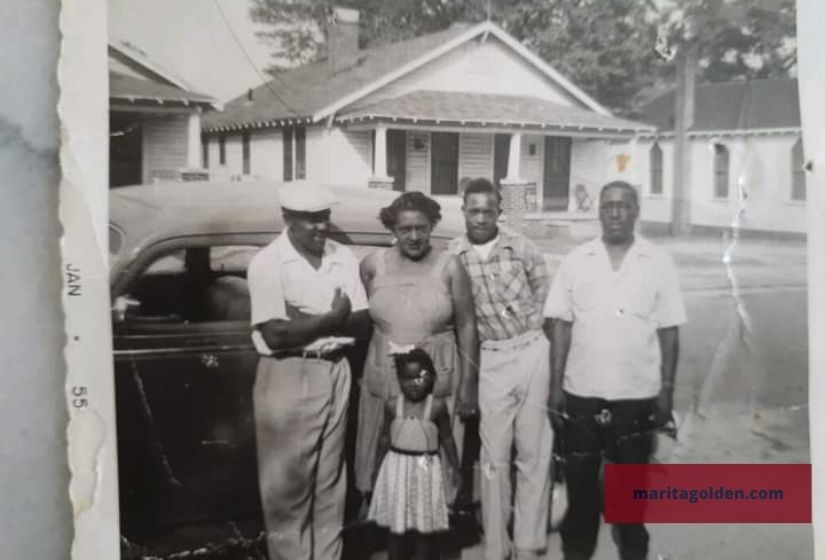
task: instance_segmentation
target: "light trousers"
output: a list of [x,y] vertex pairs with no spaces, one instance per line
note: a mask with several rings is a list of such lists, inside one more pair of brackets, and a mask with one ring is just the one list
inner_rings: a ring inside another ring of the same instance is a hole
[[[485,536],[485,559],[501,560],[510,557],[513,544],[516,549],[536,551],[546,548],[548,509],[551,486],[550,470],[553,442],[553,434],[546,408],[549,389],[549,343],[541,331],[531,331],[515,338],[503,341],[482,342],[479,385],[481,453],[481,486],[483,521]],[[513,450],[515,450],[516,490],[513,502],[510,473],[512,465]],[[511,546],[507,529],[511,514],[513,518],[513,542]]]
[[342,548],[341,533],[344,512],[346,488],[346,471],[344,463],[345,430],[351,379],[349,362],[344,358],[335,362],[297,357],[281,359],[262,357],[259,362],[253,394],[260,487],[269,555],[270,560],[340,560]]

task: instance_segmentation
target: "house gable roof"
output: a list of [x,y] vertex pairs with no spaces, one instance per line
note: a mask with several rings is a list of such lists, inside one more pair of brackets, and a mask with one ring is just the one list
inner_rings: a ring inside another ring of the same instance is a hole
[[227,103],[224,112],[210,114],[204,121],[205,130],[224,130],[260,126],[270,126],[292,122],[316,122],[333,115],[358,100],[478,36],[489,34],[498,38],[551,80],[558,84],[573,98],[596,113],[611,115],[608,111],[496,25],[488,21],[474,26],[456,24],[445,30],[408,40],[363,50],[353,55],[341,71],[333,73],[327,61],[323,60],[276,74],[274,79],[253,90],[250,96],[241,96]]
[[[798,88],[796,79],[761,79],[755,80],[701,84],[696,87],[694,123],[690,130],[694,132],[732,131],[743,131],[800,128]],[[654,125],[662,132],[674,131],[675,93],[672,89],[640,106],[637,117]]]
[[132,104],[145,102],[162,104],[169,103],[187,106],[191,104],[206,107],[215,108],[219,106],[213,97],[195,91],[183,80],[153,61],[145,52],[128,42],[115,39],[109,39],[109,57],[124,65],[122,69],[129,74],[109,69],[109,100],[125,101]]

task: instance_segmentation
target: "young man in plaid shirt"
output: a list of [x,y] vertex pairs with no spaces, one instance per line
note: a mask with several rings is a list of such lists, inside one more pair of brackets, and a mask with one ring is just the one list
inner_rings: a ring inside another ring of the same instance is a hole
[[[549,497],[551,486],[550,475],[553,435],[546,409],[549,387],[549,343],[542,331],[543,307],[550,285],[546,263],[536,246],[522,235],[499,229],[500,195],[490,181],[480,178],[468,182],[463,193],[466,235],[452,241],[449,249],[461,259],[471,279],[481,345],[479,379],[481,455],[481,488],[486,560],[501,560],[515,556],[520,559],[537,557],[537,553],[545,548]],[[513,503],[510,476],[513,445],[516,451],[516,495]],[[506,530],[512,506],[514,513],[512,546]]]

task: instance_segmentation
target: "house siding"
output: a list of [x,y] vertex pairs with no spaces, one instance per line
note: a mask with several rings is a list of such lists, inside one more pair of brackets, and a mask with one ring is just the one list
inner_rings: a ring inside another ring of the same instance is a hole
[[[536,199],[538,205],[542,199],[543,193],[542,187],[543,185],[543,166],[544,140],[543,136],[524,134],[521,140],[521,159],[519,167],[519,177],[523,180],[534,182],[536,185]],[[530,147],[533,146],[534,153],[530,155]]]
[[250,136],[250,175],[260,178],[283,180],[283,143],[281,130],[254,131]]
[[308,143],[307,148],[308,166],[315,164],[314,168],[308,167],[308,175],[323,183],[333,185],[348,185],[367,186],[369,178],[372,174],[372,144],[370,131],[356,131],[338,128],[334,128],[326,131],[319,127],[318,133],[308,134]]
[[459,152],[458,175],[459,179],[466,177],[474,178],[479,177],[483,177],[492,180],[493,170],[493,154],[494,138],[493,134],[477,133],[470,134],[461,134],[459,140]]
[[[791,200],[791,151],[798,135],[782,135],[747,137],[741,135],[718,138],[695,138],[690,140],[691,160],[690,190],[691,194],[691,224],[700,226],[729,228],[741,211],[739,226],[744,229],[766,231],[801,233],[806,231],[806,204]],[[643,221],[670,223],[673,185],[673,140],[667,139],[658,141],[663,151],[664,192],[661,197],[646,196],[643,201],[641,217]],[[712,146],[715,141],[724,144],[730,153],[729,195],[727,199],[716,199],[713,194],[713,159]],[[649,175],[643,178],[643,192],[650,193]],[[747,200],[741,201],[739,182],[747,192]],[[649,149],[651,141],[644,141],[639,144]]]
[[[406,188],[407,191],[419,191],[430,194],[431,189],[430,146],[430,133],[417,131],[408,131],[407,137]],[[421,146],[418,150],[414,147],[417,139]]]
[[187,167],[188,145],[188,115],[164,115],[162,116],[147,116],[142,120],[143,134],[143,181],[147,182],[177,178],[181,169]]
[[579,101],[496,38],[490,35],[482,45],[478,39],[470,41],[387,85],[359,101],[357,106],[370,104],[378,100],[396,97],[414,91],[425,90],[482,93],[536,97],[567,106],[584,107]]

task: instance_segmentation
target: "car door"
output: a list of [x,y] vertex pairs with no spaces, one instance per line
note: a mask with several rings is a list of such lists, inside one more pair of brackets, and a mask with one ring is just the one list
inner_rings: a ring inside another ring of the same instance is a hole
[[201,524],[260,519],[252,392],[258,357],[251,344],[246,266],[271,235],[246,238],[211,236],[176,239],[146,249],[116,287],[113,323],[121,517],[122,530],[128,538],[151,534],[164,527],[195,523]]

